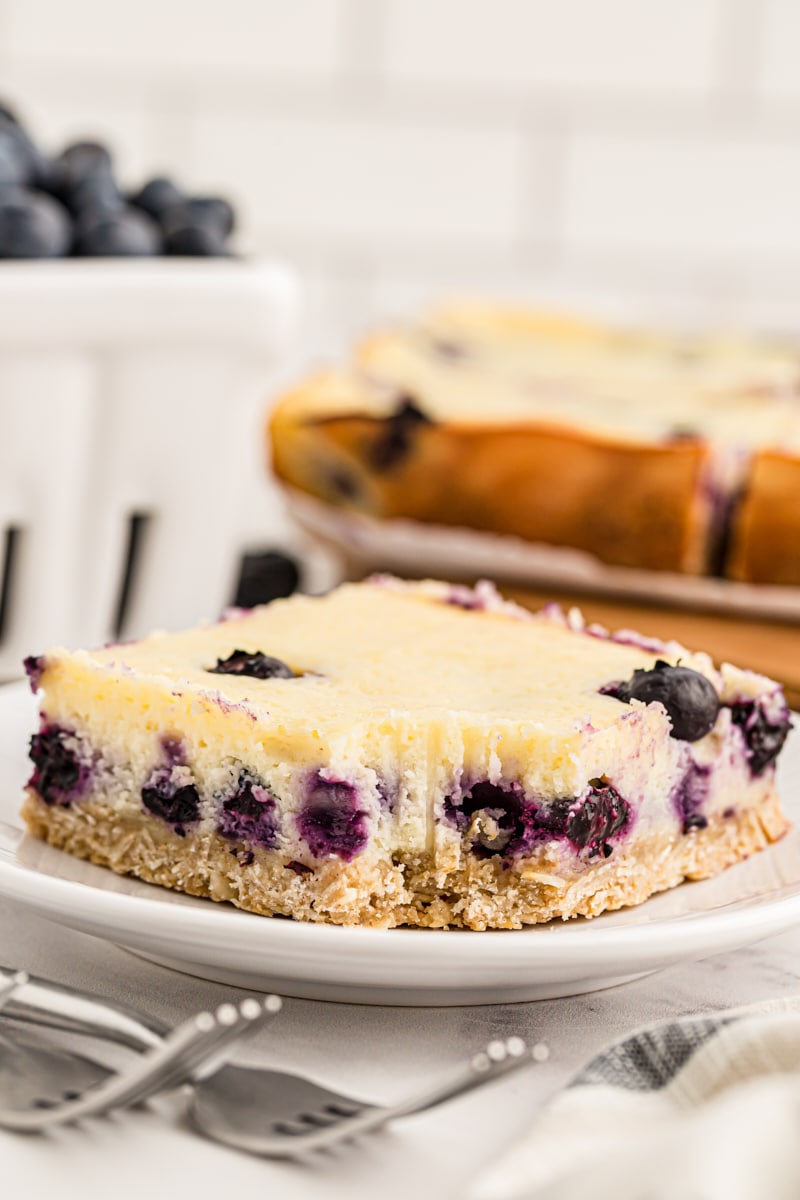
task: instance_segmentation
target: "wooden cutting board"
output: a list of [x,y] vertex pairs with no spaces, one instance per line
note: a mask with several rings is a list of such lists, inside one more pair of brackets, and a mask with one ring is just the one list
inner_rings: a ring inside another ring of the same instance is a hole
[[575,605],[580,608],[588,621],[601,623],[611,629],[630,628],[647,635],[677,640],[689,648],[705,650],[718,662],[727,661],[762,673],[783,682],[790,706],[800,711],[800,625],[795,623],[685,610],[653,604],[529,589],[500,585],[503,594],[534,610],[553,599],[566,608]]

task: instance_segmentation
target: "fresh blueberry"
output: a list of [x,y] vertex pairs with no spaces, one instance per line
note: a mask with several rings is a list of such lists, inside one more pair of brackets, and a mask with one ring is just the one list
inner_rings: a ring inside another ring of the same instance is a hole
[[89,178],[113,175],[111,156],[107,148],[99,143],[91,141],[82,141],[68,145],[54,162],[58,175],[59,188],[63,195],[68,196],[76,186]]
[[22,125],[15,109],[8,105],[4,102],[0,101],[0,120],[16,125]]
[[32,148],[23,130],[16,124],[0,120],[0,186],[26,186],[32,182],[35,174]]
[[164,237],[164,246],[166,253],[173,256],[194,257],[224,257],[228,255],[223,234],[212,225],[194,224],[167,228]]
[[781,750],[791,727],[791,721],[787,710],[784,716],[776,722],[769,722],[761,707],[754,701],[741,701],[731,705],[731,718],[733,723],[741,729],[745,741],[750,769],[754,776],[761,775],[768,766],[774,762]]
[[359,808],[357,789],[344,781],[327,781],[317,775],[312,782],[305,805],[296,818],[299,832],[314,856],[319,858],[334,854],[347,862],[364,849],[370,839],[366,820],[367,814]]
[[264,551],[259,553],[245,554],[242,558],[239,578],[233,602],[236,607],[250,608],[292,595],[298,589],[300,578],[298,562],[290,556],[279,551]]
[[23,259],[60,257],[68,253],[71,237],[71,228],[68,215],[62,206],[53,197],[19,188],[0,192],[0,258],[19,258]]
[[69,207],[77,223],[82,226],[95,222],[106,216],[119,214],[126,204],[123,195],[111,174],[100,173],[96,175],[89,175],[75,184],[66,198]]
[[46,804],[69,804],[69,799],[82,781],[82,770],[73,749],[65,745],[70,736],[69,731],[57,726],[51,726],[30,738],[30,756],[35,768],[28,785],[36,790]]
[[659,659],[652,670],[637,669],[630,680],[608,685],[600,690],[605,694],[612,695],[626,704],[635,699],[647,704],[658,701],[664,706],[672,722],[671,736],[677,739],[694,742],[708,734],[715,724],[720,708],[720,701],[714,686],[704,675],[687,667],[673,666]]
[[163,210],[160,215],[167,233],[174,229],[198,226],[206,226],[216,229],[224,240],[234,229],[235,218],[234,209],[230,203],[222,197],[208,196],[197,196],[183,199]]
[[146,214],[130,207],[125,207],[116,212],[102,213],[78,224],[75,245],[75,253],[82,256],[133,257],[144,257],[158,255],[161,249],[161,236],[158,226]]
[[162,770],[153,775],[147,785],[142,788],[141,795],[143,806],[160,819],[174,826],[176,833],[180,836],[185,836],[185,826],[191,824],[199,819],[199,793],[194,785],[176,783],[171,770]]
[[284,679],[296,678],[295,673],[283,661],[265,655],[259,651],[252,652],[236,649],[225,659],[218,659],[215,667],[207,669],[209,673],[251,677],[261,680],[277,678]]
[[275,799],[259,780],[244,771],[240,775],[236,791],[223,801],[218,830],[221,836],[229,840],[257,844],[269,849],[277,846],[278,824]]
[[130,196],[130,203],[137,207],[142,209],[149,215],[158,220],[167,209],[184,202],[186,196],[168,177],[155,177],[147,182],[143,187]]

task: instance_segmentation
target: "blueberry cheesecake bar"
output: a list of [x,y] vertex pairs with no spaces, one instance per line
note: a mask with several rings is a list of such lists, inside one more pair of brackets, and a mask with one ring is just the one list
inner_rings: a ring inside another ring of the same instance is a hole
[[451,305],[418,321],[373,336],[358,347],[349,365],[315,374],[283,397],[270,417],[269,436],[274,472],[285,485],[341,510],[384,520],[401,519],[520,537],[528,542],[575,548],[615,566],[723,576],[751,582],[800,585],[800,492],[800,356],[797,349],[758,341],[669,336],[484,305]]
[[323,598],[300,596],[249,611],[237,610],[215,625],[87,652],[54,649],[26,663],[40,700],[41,726],[30,742],[33,767],[23,811],[30,832],[73,854],[154,883],[270,915],[349,925],[511,928],[636,904],[656,892],[719,872],[781,837],[787,826],[775,788],[775,764],[791,722],[778,684],[678,646],[584,624],[578,612],[549,608],[534,616],[501,598],[490,583],[468,588],[431,581],[413,584],[381,576],[362,584],[344,585]]

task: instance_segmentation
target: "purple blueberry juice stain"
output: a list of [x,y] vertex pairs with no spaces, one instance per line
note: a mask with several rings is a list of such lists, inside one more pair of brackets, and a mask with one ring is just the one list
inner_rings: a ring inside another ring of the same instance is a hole
[[753,776],[759,776],[774,763],[784,744],[792,725],[788,709],[785,705],[773,716],[768,716],[759,702],[754,700],[743,700],[730,704],[731,722],[741,730],[745,746],[745,751],[750,771]]
[[275,798],[260,780],[243,771],[240,775],[236,792],[222,801],[222,809],[217,829],[221,836],[231,841],[246,842],[267,849],[274,849],[278,842],[279,824]]
[[342,780],[326,780],[318,773],[311,777],[305,803],[296,818],[299,834],[315,857],[320,858],[334,854],[346,861],[350,861],[365,848],[369,840],[367,820],[368,814],[360,806],[359,795],[355,785]]
[[587,852],[588,858],[609,857],[613,850],[613,840],[627,833],[631,823],[630,806],[605,779],[593,779],[583,796],[558,798],[546,804],[526,797],[519,782],[501,785],[485,781],[475,784],[458,798],[446,797],[443,806],[444,819],[463,833],[474,825],[476,836],[472,849],[480,857],[500,854],[507,859],[530,854],[537,845],[545,841],[560,839],[569,842],[574,850]]
[[684,833],[688,833],[692,828],[703,829],[708,823],[706,816],[700,811],[705,803],[708,793],[711,771],[711,766],[698,764],[692,761],[672,793],[671,800]]
[[35,790],[46,804],[68,806],[85,792],[91,772],[90,765],[79,757],[77,750],[77,737],[71,730],[54,725],[43,725],[39,732],[30,739],[30,757],[35,767],[27,786]]
[[45,668],[45,660],[44,656],[27,656],[23,661],[23,665],[31,687],[31,691],[35,694],[40,686],[41,678]]

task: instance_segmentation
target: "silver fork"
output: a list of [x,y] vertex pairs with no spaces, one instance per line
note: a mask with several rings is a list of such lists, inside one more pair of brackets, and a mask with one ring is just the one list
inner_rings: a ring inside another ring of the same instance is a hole
[[[281,1002],[278,996],[268,996],[263,1001],[250,997],[236,1005],[225,1003],[213,1013],[201,1012],[171,1030],[159,1045],[144,1052],[125,1069],[78,1096],[52,1103],[44,1096],[39,1106],[26,1108],[0,1107],[0,1127],[21,1132],[37,1132],[58,1125],[69,1124],[86,1117],[104,1114],[112,1109],[132,1106],[161,1091],[169,1090],[188,1079],[202,1067],[209,1069],[209,1064],[234,1040],[262,1025],[280,1009]],[[7,1004],[20,983],[12,979],[0,985],[0,1003]]]
[[[494,1042],[441,1085],[392,1108],[375,1106],[353,1096],[325,1088],[299,1075],[226,1063],[213,1073],[192,1081],[189,1116],[196,1128],[212,1139],[248,1152],[278,1157],[301,1157],[312,1151],[441,1102],[528,1063],[544,1061],[548,1056],[546,1047],[538,1043],[529,1050],[521,1039],[511,1038],[508,1043]],[[160,1044],[168,1028],[152,1016],[99,1001],[71,988],[32,978],[8,1003],[3,1014],[17,1021],[87,1035],[140,1050]]]
[[[529,1064],[547,1060],[548,1052],[543,1043],[530,1047],[519,1037],[491,1042],[465,1065],[461,1065],[442,1082],[391,1106],[369,1105],[328,1091],[297,1077],[281,1075],[280,1107],[276,1113],[275,1099],[260,1071],[242,1071],[237,1082],[241,1089],[222,1098],[219,1088],[196,1087],[189,1110],[189,1119],[198,1130],[235,1148],[266,1157],[283,1158],[302,1158],[377,1129],[399,1118],[423,1111],[509,1074]],[[253,1077],[248,1087],[246,1075]]]

